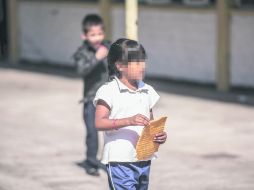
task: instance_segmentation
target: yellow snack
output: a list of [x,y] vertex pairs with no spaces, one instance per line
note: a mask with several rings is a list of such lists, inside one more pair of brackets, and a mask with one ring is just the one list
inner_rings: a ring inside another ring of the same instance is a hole
[[153,141],[155,134],[159,133],[164,131],[165,125],[165,124],[167,117],[161,117],[160,119],[151,121],[148,126],[144,127],[144,128],[140,137],[137,143],[136,148],[137,156],[138,160],[143,160],[149,158],[153,153],[158,151],[159,145],[158,143],[153,142]]

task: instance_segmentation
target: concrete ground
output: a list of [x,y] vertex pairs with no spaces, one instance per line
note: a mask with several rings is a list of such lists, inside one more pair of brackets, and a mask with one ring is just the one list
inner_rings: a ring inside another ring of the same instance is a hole
[[[77,162],[82,161],[84,157],[84,147],[83,143],[85,133],[81,115],[82,107],[78,102],[82,93],[82,82],[76,78],[66,77],[18,70],[7,68],[0,68],[0,190],[108,190],[106,174],[100,170],[100,177],[92,177],[87,175],[81,167],[77,166]],[[201,96],[194,96],[190,87],[186,93],[174,93],[166,90],[171,88],[170,84],[152,82],[155,88],[160,90],[161,99],[154,111],[155,117],[168,116],[167,126],[168,140],[159,150],[159,159],[153,161],[150,178],[150,190],[254,190],[254,184],[254,124],[254,107],[247,104],[245,100],[254,100],[252,95],[239,95],[240,100],[246,104],[229,101],[225,98],[219,98],[221,94],[207,90],[202,91],[196,90],[196,94],[201,93]],[[229,93],[228,98],[232,97]]]

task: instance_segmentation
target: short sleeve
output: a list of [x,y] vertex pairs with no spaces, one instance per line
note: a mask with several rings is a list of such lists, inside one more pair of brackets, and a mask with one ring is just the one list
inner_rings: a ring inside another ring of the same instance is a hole
[[100,99],[106,102],[111,109],[112,105],[112,97],[113,95],[112,90],[109,85],[106,84],[102,86],[97,90],[95,97],[93,101],[94,106],[96,106],[99,99],[100,101]]
[[152,86],[149,86],[149,102],[150,106],[149,106],[151,110],[153,108],[158,101],[160,97],[158,93],[156,92]]

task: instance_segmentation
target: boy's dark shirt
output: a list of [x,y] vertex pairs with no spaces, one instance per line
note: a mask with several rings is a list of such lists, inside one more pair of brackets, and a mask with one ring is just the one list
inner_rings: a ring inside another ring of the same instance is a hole
[[[96,50],[90,45],[88,41],[84,41],[81,47],[79,47],[73,56],[77,70],[78,74],[83,77],[84,87],[83,95],[84,97],[83,101],[86,102],[92,100],[93,100],[97,91],[99,87],[105,83],[108,79],[108,74],[107,63],[106,58],[100,61],[97,60],[95,56]],[[110,45],[110,41],[103,41],[102,43],[105,47],[109,49]]]

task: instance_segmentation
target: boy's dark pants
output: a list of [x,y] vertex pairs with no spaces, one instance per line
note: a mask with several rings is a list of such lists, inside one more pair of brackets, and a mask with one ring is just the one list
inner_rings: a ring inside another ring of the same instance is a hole
[[84,104],[83,117],[86,128],[86,145],[87,149],[86,154],[86,164],[90,165],[91,167],[98,168],[98,165],[99,161],[97,160],[98,144],[98,132],[96,128],[95,127],[95,108],[92,101],[88,101]]

